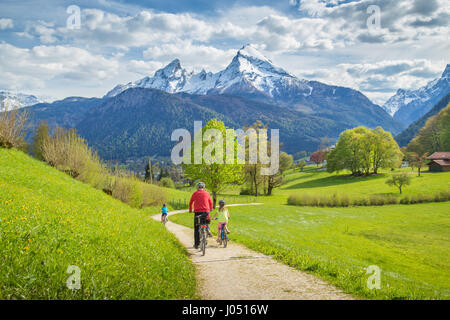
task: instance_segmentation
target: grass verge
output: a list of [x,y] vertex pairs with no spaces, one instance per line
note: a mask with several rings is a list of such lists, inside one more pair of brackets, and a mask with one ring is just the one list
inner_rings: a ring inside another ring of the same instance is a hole
[[[59,171],[16,150],[0,149],[0,258],[3,262],[0,271],[0,299],[195,299],[195,279],[194,268],[187,256],[186,252],[173,235],[141,210],[134,209],[102,192],[82,183]],[[66,272],[70,265],[77,265],[81,270],[81,289],[71,291],[65,285],[69,276]]]

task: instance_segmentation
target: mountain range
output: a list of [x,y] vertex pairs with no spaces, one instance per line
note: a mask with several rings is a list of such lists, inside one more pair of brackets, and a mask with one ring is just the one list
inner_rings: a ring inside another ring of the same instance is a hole
[[0,91],[0,103],[1,105],[6,107],[8,109],[6,110],[11,110],[20,108],[33,105],[38,103],[43,102],[42,100],[33,95],[31,95],[20,93],[14,93],[7,91]]
[[379,106],[373,103],[362,93],[353,89],[300,79],[275,65],[252,46],[248,45],[240,49],[225,70],[214,73],[203,70],[199,73],[189,72],[181,66],[181,62],[177,58],[150,77],[115,87],[102,98],[90,98],[72,97],[51,103],[41,103],[27,108],[32,118],[32,129],[42,120],[46,120],[52,126],[74,127],[105,159],[123,159],[157,154],[163,156],[169,155],[174,142],[170,141],[171,132],[178,128],[192,129],[194,120],[201,120],[205,123],[213,117],[223,120],[227,126],[236,128],[250,125],[259,120],[273,128],[280,129],[280,138],[285,152],[294,153],[301,150],[314,151],[324,136],[335,140],[343,130],[361,125],[372,127],[380,126],[394,134],[399,133],[404,127]]
[[393,116],[394,119],[406,125],[409,125],[423,116],[447,94],[450,92],[450,66],[448,63],[440,78],[435,79],[423,87],[415,90],[410,90],[400,89],[382,106],[384,110]]
[[450,93],[446,94],[433,108],[420,118],[414,122],[405,130],[395,137],[395,139],[401,147],[408,145],[411,140],[415,137],[421,128],[425,126],[426,123],[429,118],[436,115],[450,103]]

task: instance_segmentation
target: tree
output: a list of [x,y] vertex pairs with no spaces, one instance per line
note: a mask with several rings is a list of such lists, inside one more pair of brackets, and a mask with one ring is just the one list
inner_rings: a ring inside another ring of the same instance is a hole
[[327,156],[327,170],[331,172],[349,169],[353,175],[358,175],[362,174],[369,175],[371,168],[376,175],[380,168],[393,168],[400,165],[403,155],[394,139],[390,133],[385,131],[380,127],[373,129],[368,129],[364,127],[357,127],[357,128],[346,130],[340,136],[335,148]]
[[284,152],[283,151],[280,155],[279,160],[279,170],[281,174],[282,176],[284,172],[292,167],[293,163],[293,156],[288,154]]
[[170,177],[163,177],[160,181],[160,185],[163,187],[169,188],[173,188],[174,190],[175,186],[175,185],[173,181]]
[[372,150],[373,172],[377,174],[379,168],[393,168],[399,166],[401,163],[402,157],[403,155],[398,145],[390,133],[384,130],[380,127],[377,127],[371,131],[373,142]]
[[[213,206],[215,207],[218,193],[224,189],[227,185],[242,182],[243,174],[242,165],[238,164],[226,164],[226,153],[222,152],[222,160],[223,164],[217,163],[210,163],[203,158],[201,164],[194,164],[194,144],[192,144],[191,152],[185,156],[191,156],[191,164],[183,164],[186,176],[191,179],[197,180],[201,180],[206,183],[206,188],[211,191],[213,198]],[[226,127],[223,122],[214,118],[209,121],[202,129],[202,150],[204,155],[206,149],[210,150],[212,149],[211,155],[220,159],[220,153],[218,149],[219,145],[222,144],[222,150],[226,150]],[[215,129],[219,131],[223,137],[222,141],[216,136],[211,136],[211,139],[205,141],[204,133],[209,129]],[[235,142],[234,148],[234,152],[236,155],[237,145]]]
[[306,167],[306,162],[305,160],[301,160],[297,163],[296,167],[300,170],[298,171],[303,172],[305,165]]
[[402,188],[403,186],[410,185],[411,181],[411,176],[405,173],[400,173],[402,174],[395,174],[386,180],[386,184],[390,185],[391,186],[395,186],[399,188],[399,191],[401,195],[402,193]]
[[50,137],[49,133],[49,129],[46,121],[44,121],[40,123],[40,124],[36,129],[35,134],[33,140],[33,151],[34,157],[42,161],[44,160],[43,151],[43,145]]
[[[260,187],[262,183],[263,185],[267,182],[267,177],[262,176],[261,173],[262,164],[259,162],[253,164],[248,162],[244,166],[243,171],[244,169],[244,177],[248,184],[249,184],[249,188],[250,194],[255,194],[253,195],[258,196],[260,192]],[[251,126],[243,129],[245,130],[254,129],[258,134],[260,129],[267,129],[267,125],[264,125],[261,121],[257,121]],[[246,154],[249,154],[251,147],[251,143],[250,139],[246,136],[245,142],[245,146]],[[257,143],[256,149],[259,154],[259,146]]]
[[28,118],[28,113],[25,111],[17,109],[10,110],[6,100],[1,103],[0,108],[0,147],[7,148],[16,148],[26,152],[28,147],[25,138],[26,130],[26,126]]
[[165,166],[161,166],[160,169],[160,174],[158,180],[159,182],[162,178],[169,177],[170,177],[170,175],[167,167]]
[[145,167],[145,181],[150,182],[148,183],[153,184],[153,175],[154,171],[153,170],[153,166],[151,160],[151,156],[150,158],[149,156],[148,161]]
[[316,163],[318,167],[319,164],[324,162],[326,156],[326,152],[322,150],[319,150],[310,155],[310,161]]
[[411,152],[415,152],[418,154],[424,154],[425,152],[432,153],[442,151],[450,151],[450,103],[444,108],[438,114],[428,119],[425,125],[411,141],[408,145],[407,150]]
[[268,176],[267,179],[268,183],[267,184],[267,195],[272,195],[272,193],[273,189],[282,185],[283,178],[281,174],[282,173],[276,173],[278,174]]
[[411,152],[409,156],[410,156],[410,160],[409,162],[411,166],[411,167],[415,168],[414,167],[418,169],[418,176],[420,176],[421,170],[424,166],[425,167],[427,163],[426,162],[428,155],[428,153],[427,152],[421,155],[418,154],[414,152]]

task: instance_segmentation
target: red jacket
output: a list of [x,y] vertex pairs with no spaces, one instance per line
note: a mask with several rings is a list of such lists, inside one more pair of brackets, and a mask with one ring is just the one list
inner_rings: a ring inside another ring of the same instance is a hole
[[193,203],[194,205],[194,212],[211,212],[213,209],[212,201],[210,195],[207,191],[203,190],[199,190],[195,192],[192,194],[189,204],[189,211],[192,212],[193,210]]

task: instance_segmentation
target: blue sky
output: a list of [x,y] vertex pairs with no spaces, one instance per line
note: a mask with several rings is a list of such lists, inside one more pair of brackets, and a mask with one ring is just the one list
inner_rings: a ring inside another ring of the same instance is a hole
[[[0,10],[0,89],[57,98],[75,95],[82,96],[102,96],[118,83],[125,83],[150,75],[175,58],[180,58],[183,67],[198,71],[203,68],[215,72],[224,68],[243,44],[252,43],[276,64],[299,77],[359,89],[375,102],[382,103],[399,88],[407,89],[420,87],[441,74],[450,57],[449,26],[450,9],[448,0],[304,0],[258,1],[240,0],[218,1],[205,0],[187,1],[107,1],[103,0],[85,1],[23,1],[1,0]],[[80,8],[80,29],[67,29],[68,9],[72,4]],[[380,8],[380,25],[369,29],[368,22],[373,14],[367,10],[372,4]]]

